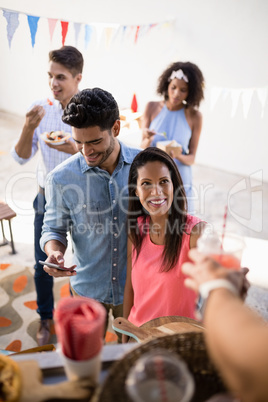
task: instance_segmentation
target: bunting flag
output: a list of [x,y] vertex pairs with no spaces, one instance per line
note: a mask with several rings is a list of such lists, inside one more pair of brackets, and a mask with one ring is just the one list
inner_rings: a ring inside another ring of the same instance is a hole
[[127,28],[128,27],[124,25],[123,27],[122,25],[122,38],[121,36],[122,40],[121,42],[123,42],[126,34]]
[[134,42],[137,43],[138,38],[139,34],[140,26],[137,26],[135,34],[135,37]]
[[81,29],[81,25],[80,23],[76,23],[76,22],[72,25],[74,26],[75,36],[75,41],[76,47],[77,47],[79,36]]
[[148,33],[150,29],[150,25],[143,25],[145,26],[140,26],[139,32],[138,35],[139,38],[143,37]]
[[268,86],[260,88],[225,88],[215,87],[211,89],[210,98],[210,110],[212,111],[220,98],[224,101],[226,101],[229,95],[231,99],[231,117],[235,116],[240,100],[241,100],[242,104],[244,118],[247,119],[248,115],[251,105],[253,96],[255,91],[256,91],[258,99],[261,105],[261,116],[263,119],[265,106],[267,98]]
[[240,89],[233,89],[230,93],[232,102],[232,106],[231,117],[234,117],[237,109],[239,100],[242,90]]
[[137,99],[136,98],[136,94],[134,93],[131,104],[131,108],[132,112],[136,113],[138,109]]
[[18,13],[5,10],[3,10],[3,16],[6,18],[7,22],[7,35],[9,46],[10,49],[11,47],[11,42],[15,32],[19,25],[19,20]]
[[245,119],[246,119],[251,105],[251,102],[254,90],[253,88],[248,88],[250,89],[243,90],[242,93],[241,100],[242,98],[243,111]]
[[69,22],[63,21],[61,21],[62,33],[62,44],[64,47],[66,37],[68,30]]
[[85,46],[87,49],[89,42],[90,42],[93,30],[93,28],[89,25],[85,25]]
[[54,32],[57,21],[57,19],[48,18],[48,23],[49,27],[50,39],[52,43],[52,41]]
[[222,90],[221,88],[215,87],[211,89],[210,100],[210,110],[212,111],[215,106],[215,105],[221,94]]
[[267,97],[267,88],[257,88],[257,92],[258,98],[261,104],[262,108],[261,116],[263,119],[264,115],[264,110],[265,104]]
[[106,48],[108,48],[111,42],[111,40],[114,34],[115,30],[116,29],[112,27],[108,27],[106,28],[105,29],[105,40]]
[[[70,22],[74,24],[75,42],[77,46],[80,31],[82,26],[85,26],[85,33],[84,41],[86,49],[94,33],[96,37],[96,43],[98,47],[102,39],[103,33],[105,33],[105,43],[107,48],[117,39],[121,40],[121,44],[126,39],[133,41],[135,45],[143,37],[155,27],[167,27],[174,23],[175,20],[162,22],[139,25],[123,25],[107,23],[79,23],[74,21],[61,21],[61,26],[62,44],[64,46],[69,25]],[[7,35],[9,46],[11,48],[11,42],[15,32],[19,26],[19,13],[27,16],[29,28],[30,28],[32,47],[35,45],[35,39],[38,27],[38,22],[41,17],[35,16],[28,15],[22,12],[13,11],[0,7],[3,12],[3,16],[7,19]],[[55,29],[58,20],[53,18],[45,17],[41,18],[46,18],[48,22],[50,39],[52,42]]]
[[27,17],[28,21],[29,29],[30,27],[31,39],[32,47],[34,47],[35,43],[35,39],[37,31],[38,22],[40,18],[41,17],[31,16],[28,15]]
[[97,46],[99,47],[102,37],[103,33],[103,25],[101,24],[97,24],[99,25],[95,25],[95,30],[96,38]]
[[122,26],[118,25],[117,25],[115,29],[115,31],[113,35],[112,42],[116,42],[116,40],[118,40],[121,30]]

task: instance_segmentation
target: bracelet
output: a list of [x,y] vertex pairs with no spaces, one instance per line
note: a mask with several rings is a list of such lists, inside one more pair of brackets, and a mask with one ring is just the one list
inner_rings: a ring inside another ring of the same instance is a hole
[[201,297],[201,299],[199,302],[200,306],[199,307],[197,311],[196,309],[196,318],[201,321],[203,320],[208,297],[211,291],[219,288],[223,288],[227,289],[237,296],[238,296],[239,293],[236,287],[229,281],[225,279],[215,279],[217,280],[213,280],[206,282],[199,286],[199,293]]
[[229,280],[223,279],[215,279],[217,280],[212,280],[204,283],[199,286],[199,292],[202,298],[206,299],[209,295],[210,292],[215,289],[222,288],[228,289],[230,291],[237,296],[238,296],[239,293],[237,289]]

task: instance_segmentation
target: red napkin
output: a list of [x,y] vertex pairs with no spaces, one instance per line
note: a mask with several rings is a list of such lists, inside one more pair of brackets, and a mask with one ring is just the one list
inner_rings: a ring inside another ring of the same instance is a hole
[[106,310],[100,303],[92,299],[83,297],[68,297],[60,300],[54,312],[55,328],[58,341],[61,344],[62,352],[65,356],[73,360],[87,360],[92,358],[98,354],[102,348],[106,317]]
[[131,104],[131,108],[132,112],[136,113],[138,109],[138,106],[136,97],[135,93],[134,93]]

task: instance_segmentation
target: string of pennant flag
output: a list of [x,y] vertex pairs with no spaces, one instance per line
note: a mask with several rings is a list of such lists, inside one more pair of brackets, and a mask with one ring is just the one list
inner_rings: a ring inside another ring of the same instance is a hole
[[135,44],[136,43],[152,29],[157,28],[167,28],[172,27],[174,20],[141,25],[122,25],[118,24],[96,23],[86,24],[88,23],[80,23],[72,21],[65,21],[57,19],[30,15],[17,11],[0,8],[3,12],[3,16],[6,20],[7,40],[8,38],[9,49],[11,46],[12,40],[20,24],[20,15],[26,15],[31,37],[31,44],[33,48],[35,45],[36,35],[40,18],[46,18],[48,22],[48,28],[51,42],[52,41],[56,25],[60,23],[61,27],[62,45],[64,45],[70,24],[73,24],[76,44],[77,42],[83,26],[84,28],[84,43],[86,48],[91,40],[94,32],[97,38],[98,43],[104,31],[107,46],[112,40],[121,36],[121,40],[128,32],[131,32]]
[[215,106],[219,99],[224,101],[229,98],[231,101],[231,117],[234,117],[236,114],[238,106],[240,101],[242,102],[243,115],[246,120],[252,103],[252,99],[255,94],[260,103],[261,107],[261,118],[264,118],[264,113],[267,101],[268,90],[268,86],[263,86],[265,87],[239,88],[213,87],[210,93],[210,106],[211,112]]

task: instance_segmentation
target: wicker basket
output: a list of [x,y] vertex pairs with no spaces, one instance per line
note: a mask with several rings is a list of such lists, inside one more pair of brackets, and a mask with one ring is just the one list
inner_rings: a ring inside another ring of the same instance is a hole
[[125,382],[129,370],[136,360],[145,353],[157,348],[164,348],[176,353],[186,362],[190,371],[193,375],[195,383],[195,392],[191,402],[201,402],[205,401],[215,394],[226,391],[225,387],[207,354],[203,332],[187,332],[189,333],[177,334],[158,338],[143,344],[139,347],[129,352],[121,359],[115,362],[110,369],[109,373],[100,390],[98,397],[98,402],[131,402],[130,398],[126,395]]

